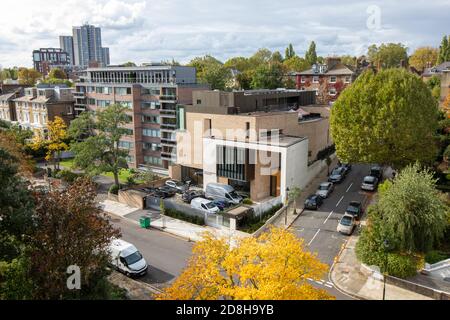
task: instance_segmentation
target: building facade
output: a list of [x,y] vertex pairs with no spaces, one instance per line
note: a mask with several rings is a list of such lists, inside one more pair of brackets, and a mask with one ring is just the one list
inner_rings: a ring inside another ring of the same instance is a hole
[[109,49],[102,47],[101,28],[86,24],[82,26],[77,26],[73,27],[73,37],[74,59],[74,65],[82,67],[88,67],[90,62],[96,61],[102,66],[108,65],[109,59]]
[[315,91],[281,90],[238,91],[237,92],[201,91],[193,93],[193,105],[178,106],[177,152],[176,164],[171,167],[171,176],[177,179],[190,180],[205,187],[208,183],[215,182],[230,184],[236,189],[248,193],[253,200],[258,201],[272,197],[286,198],[286,189],[294,186],[303,187],[310,181],[309,165],[315,161],[318,152],[332,144],[329,133],[329,107],[315,105]]
[[23,91],[24,90],[20,89],[15,90],[15,91],[1,95],[0,96],[0,119],[9,122],[13,122],[17,120],[16,113],[15,104],[14,99],[15,99],[23,95]]
[[33,60],[33,66],[36,71],[40,72],[43,76],[47,76],[51,69],[55,68],[59,68],[67,72],[71,66],[70,58],[68,53],[59,48],[42,48],[38,50],[34,50],[32,54]]
[[69,60],[71,65],[74,65],[75,60],[74,55],[73,37],[71,36],[60,36],[59,38],[61,51],[62,50],[68,54]]
[[14,103],[15,113],[16,119],[11,122],[18,124],[21,128],[30,129],[37,134],[46,132],[48,121],[53,121],[56,115],[60,117],[69,125],[74,116],[73,106],[74,102],[72,93],[73,89],[62,86],[40,84],[36,87],[32,87],[24,89],[24,95],[13,99]]
[[76,84],[75,101],[75,112],[79,114],[85,110],[96,111],[114,103],[119,103],[129,108],[130,123],[126,124],[129,134],[122,138],[121,147],[129,150],[128,162],[129,166],[134,168],[143,167],[151,168],[157,172],[167,174],[169,165],[176,160],[176,104],[192,103],[192,91],[206,89],[205,85],[196,85],[196,71],[193,67],[158,65],[151,65],[142,67],[123,67],[89,68]]
[[297,90],[314,90],[316,93],[318,103],[325,104],[332,104],[339,96],[342,91],[356,79],[356,72],[341,62],[340,58],[327,58],[325,64],[316,64],[310,69],[302,72],[294,73]]

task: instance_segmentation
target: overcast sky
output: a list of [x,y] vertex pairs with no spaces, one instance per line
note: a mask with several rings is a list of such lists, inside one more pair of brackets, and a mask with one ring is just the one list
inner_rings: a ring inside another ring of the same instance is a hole
[[317,0],[311,1],[293,0],[137,0],[9,0],[0,11],[0,64],[4,67],[15,66],[32,66],[31,50],[43,47],[59,47],[58,35],[71,35],[71,27],[86,22],[102,27],[103,46],[110,47],[111,64],[116,64],[131,61],[139,63],[174,59],[186,64],[194,56],[210,54],[222,60],[238,55],[249,56],[259,48],[266,47],[272,50],[279,50],[283,53],[288,43],[292,43],[297,54],[303,55],[311,40],[316,41],[318,54],[325,56],[336,54],[360,55],[365,53],[368,46],[373,43],[392,42],[402,42],[408,47],[410,53],[418,46],[428,45],[437,47],[444,34],[450,34],[450,0],[420,0],[416,1],[398,0],[369,1],[361,0]]

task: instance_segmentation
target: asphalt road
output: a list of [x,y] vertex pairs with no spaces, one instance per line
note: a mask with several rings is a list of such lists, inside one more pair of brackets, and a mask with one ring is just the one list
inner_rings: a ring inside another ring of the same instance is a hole
[[125,219],[111,215],[113,225],[120,229],[122,233],[122,239],[135,245],[145,258],[149,266],[148,274],[136,280],[143,281],[157,287],[161,287],[165,286],[179,276],[186,265],[189,258],[191,256],[193,243],[188,241],[154,229],[142,229],[136,224]]
[[[336,184],[333,192],[324,202],[320,208],[316,211],[305,210],[290,228],[299,237],[304,239],[305,243],[311,252],[317,253],[319,260],[327,264],[331,267],[343,244],[346,243],[348,236],[340,234],[336,230],[339,220],[343,215],[350,201],[359,201],[365,203],[368,194],[359,188],[364,177],[369,174],[370,165],[353,165],[351,170],[341,184]],[[316,286],[326,290],[338,299],[352,299],[352,298],[338,291],[327,278],[319,282],[311,282]]]

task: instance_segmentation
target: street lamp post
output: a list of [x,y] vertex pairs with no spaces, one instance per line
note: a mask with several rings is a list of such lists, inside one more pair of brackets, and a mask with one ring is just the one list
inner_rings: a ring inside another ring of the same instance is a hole
[[384,240],[383,244],[384,244],[385,253],[385,257],[383,275],[383,300],[385,300],[386,294],[385,296],[386,290],[386,278],[387,274],[388,258],[388,253],[387,251],[389,247],[389,243],[388,240]]
[[289,197],[289,189],[287,186],[286,191],[286,199],[285,203],[286,207],[285,212],[285,227],[287,224],[287,215],[288,211]]

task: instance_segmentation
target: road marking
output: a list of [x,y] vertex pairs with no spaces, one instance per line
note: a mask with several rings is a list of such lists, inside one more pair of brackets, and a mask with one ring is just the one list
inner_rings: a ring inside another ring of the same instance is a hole
[[317,235],[320,231],[320,230],[319,228],[313,237],[307,245],[309,246],[313,241]]
[[325,284],[323,285],[329,288],[332,288],[333,286],[328,284]]
[[336,205],[337,208],[343,199],[344,197],[344,196],[342,196]]
[[352,186],[353,185],[353,181],[347,189],[346,192],[348,192]]
[[322,285],[323,285],[323,282],[321,281],[315,281],[317,284]]
[[323,223],[324,225],[333,213],[333,211],[330,212],[330,213]]

